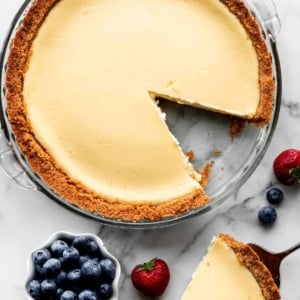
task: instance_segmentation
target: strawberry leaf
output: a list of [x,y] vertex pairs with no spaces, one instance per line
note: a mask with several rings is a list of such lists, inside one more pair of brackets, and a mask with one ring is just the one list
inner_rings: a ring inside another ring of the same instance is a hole
[[150,272],[151,271],[155,268],[155,262],[157,259],[158,258],[153,258],[153,259],[138,266],[138,270],[139,272],[145,270]]

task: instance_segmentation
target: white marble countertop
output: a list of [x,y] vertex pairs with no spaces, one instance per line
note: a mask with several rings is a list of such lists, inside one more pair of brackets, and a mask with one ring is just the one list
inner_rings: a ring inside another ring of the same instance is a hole
[[[300,77],[300,2],[293,0],[275,0],[282,23],[282,28],[278,38],[278,47],[281,60],[283,79],[283,100],[277,129],[264,158],[254,173],[239,191],[216,210],[206,215],[181,224],[166,228],[154,230],[127,230],[108,227],[86,219],[70,212],[37,192],[24,192],[10,179],[0,172],[0,273],[1,299],[25,299],[24,287],[27,257],[32,250],[40,245],[55,231],[65,230],[77,233],[86,232],[97,233],[115,256],[119,257],[122,267],[122,274],[120,282],[120,300],[148,299],[135,291],[130,280],[130,273],[134,265],[157,256],[167,260],[171,269],[171,279],[169,287],[161,299],[168,300],[179,299],[194,269],[206,251],[212,237],[220,232],[228,233],[245,242],[255,242],[274,251],[282,250],[300,241],[300,188],[287,188],[279,185],[273,175],[271,166],[274,158],[279,152],[287,148],[300,148],[300,85],[298,81]],[[286,258],[281,269],[282,277],[281,290],[283,299],[290,300],[300,299],[299,279],[300,275],[300,250]],[[285,200],[277,209],[278,217],[273,227],[266,228],[258,223],[257,214],[260,207],[266,205],[265,192],[272,185],[281,187],[285,194]],[[0,44],[3,41],[11,20],[23,1],[19,0],[0,0]]]

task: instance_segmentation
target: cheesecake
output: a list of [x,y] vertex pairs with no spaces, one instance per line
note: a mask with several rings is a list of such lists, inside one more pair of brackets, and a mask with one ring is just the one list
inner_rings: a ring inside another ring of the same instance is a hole
[[246,5],[240,0],[35,0],[27,12],[11,44],[7,66],[6,83],[7,113],[18,144],[31,167],[54,192],[68,202],[88,211],[110,218],[133,221],[154,220],[177,215],[205,205],[210,201],[204,190],[208,180],[210,164],[205,165],[202,171],[195,170],[176,138],[169,130],[157,102],[161,98],[170,101],[236,117],[262,127],[270,122],[273,107],[274,87],[271,57],[259,26]]
[[248,245],[238,241],[226,234],[221,234],[214,238],[207,254],[197,268],[181,299],[182,300],[196,300],[200,299],[219,300],[280,300],[280,295],[279,290],[272,277],[270,272],[253,249]]

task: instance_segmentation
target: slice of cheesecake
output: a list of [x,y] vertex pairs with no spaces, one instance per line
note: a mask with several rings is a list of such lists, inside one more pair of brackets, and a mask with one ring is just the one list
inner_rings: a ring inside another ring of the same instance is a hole
[[229,235],[221,234],[218,237],[214,238],[207,254],[202,261],[195,272],[191,281],[182,296],[181,300],[197,300],[201,299],[218,300],[276,300],[280,299],[280,293],[269,271],[259,258],[259,257],[250,246],[241,242],[237,241]]
[[176,215],[206,204],[209,200],[203,189],[203,182],[207,182],[208,167],[202,176],[192,167],[175,138],[169,130],[154,100],[158,97],[242,118],[260,125],[268,123],[272,114],[274,88],[271,57],[258,24],[242,1],[237,0],[97,0],[36,0],[27,14],[12,44],[7,69],[7,92],[8,114],[18,143],[32,167],[55,192],[68,201],[85,209],[109,217],[127,220],[157,219]]

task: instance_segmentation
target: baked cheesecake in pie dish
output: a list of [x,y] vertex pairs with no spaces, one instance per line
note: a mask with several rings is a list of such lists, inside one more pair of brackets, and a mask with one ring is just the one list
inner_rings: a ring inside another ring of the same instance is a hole
[[7,64],[6,86],[7,114],[18,145],[31,167],[53,191],[68,202],[88,211],[97,213],[105,217],[130,221],[153,220],[179,215],[207,204],[209,200],[204,189],[208,181],[210,163],[206,164],[201,172],[195,169],[168,128],[156,100],[163,99],[239,118],[262,127],[270,122],[273,108],[274,84],[271,56],[258,23],[242,0],[35,0],[29,8],[11,44]]
[[196,300],[200,299],[219,300],[276,300],[280,299],[280,295],[279,290],[274,281],[269,271],[252,248],[248,245],[238,241],[226,234],[220,234],[218,237],[214,238],[207,254],[199,265],[180,300]]

